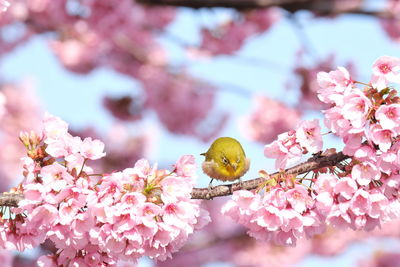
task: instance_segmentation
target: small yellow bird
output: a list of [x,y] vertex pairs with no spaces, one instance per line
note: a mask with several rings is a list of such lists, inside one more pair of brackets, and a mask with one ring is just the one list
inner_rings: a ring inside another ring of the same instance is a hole
[[210,182],[209,187],[211,187],[211,184],[214,178],[215,179],[223,181],[233,181],[239,179],[248,171],[250,164],[250,159],[246,158],[245,153],[240,143],[236,139],[228,137],[220,137],[215,140],[211,145],[207,152],[200,154],[205,156],[205,160],[202,164],[203,172],[212,178]]

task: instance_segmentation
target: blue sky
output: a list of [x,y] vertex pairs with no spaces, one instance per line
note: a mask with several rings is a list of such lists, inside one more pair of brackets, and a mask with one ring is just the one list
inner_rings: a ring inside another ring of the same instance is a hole
[[[258,170],[263,169],[273,172],[273,162],[263,157],[263,147],[247,140],[238,132],[237,119],[251,111],[251,97],[232,92],[238,88],[243,88],[251,93],[262,94],[291,103],[295,100],[295,96],[288,95],[283,85],[292,76],[293,59],[301,44],[291,23],[283,19],[266,33],[251,39],[238,54],[238,58],[223,56],[207,61],[196,61],[185,58],[182,48],[167,37],[159,38],[169,52],[171,60],[175,63],[186,63],[193,75],[206,79],[220,86],[217,109],[222,111],[229,110],[233,115],[222,134],[235,137],[241,141],[248,155],[252,160],[252,166],[247,178],[256,177]],[[10,81],[19,81],[25,79],[33,80],[45,110],[60,117],[75,127],[81,128],[90,125],[94,125],[104,132],[111,126],[113,120],[102,107],[102,97],[109,94],[118,95],[131,92],[133,88],[140,86],[130,78],[108,69],[102,68],[94,71],[89,75],[82,76],[65,71],[48,49],[45,37],[38,37],[18,48],[0,61],[0,72],[3,78]],[[330,53],[336,52],[338,65],[351,60],[355,63],[361,81],[368,81],[372,64],[377,57],[384,55],[400,56],[400,45],[390,41],[377,22],[372,17],[352,16],[348,15],[335,19],[321,19],[315,22],[308,14],[304,13],[299,16],[300,21],[317,57],[324,58]],[[183,154],[195,154],[198,163],[203,159],[198,155],[207,149],[208,145],[191,138],[168,134],[157,121],[154,115],[150,115],[145,122],[131,126],[133,132],[148,126],[155,127],[161,132],[157,136],[155,149],[150,156],[150,160],[159,162],[165,166],[170,165]],[[196,43],[198,39],[198,25],[224,19],[231,12],[220,10],[213,13],[202,11],[198,12],[186,9],[182,11],[178,18],[169,28],[170,33],[179,37],[189,43]],[[322,263],[326,266],[353,266],[356,259],[374,250],[375,244],[354,245],[343,255],[333,260],[328,261],[319,257],[311,257],[297,266],[318,266]],[[199,171],[199,185],[204,186],[210,181]],[[385,240],[378,244],[376,248],[392,244],[398,242]],[[310,118],[316,113],[307,113],[305,117]],[[316,58],[310,56],[310,62]],[[336,144],[333,140],[330,144]]]

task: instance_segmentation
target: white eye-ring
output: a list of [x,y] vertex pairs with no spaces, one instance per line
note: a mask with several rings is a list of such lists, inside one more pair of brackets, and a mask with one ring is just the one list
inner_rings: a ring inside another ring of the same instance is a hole
[[229,161],[224,157],[223,156],[222,160],[225,165],[228,165]]

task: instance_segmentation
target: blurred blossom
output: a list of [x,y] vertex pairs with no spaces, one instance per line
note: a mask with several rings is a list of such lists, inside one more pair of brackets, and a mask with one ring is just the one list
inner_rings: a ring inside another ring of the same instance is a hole
[[[226,122],[226,118],[224,113],[211,112],[214,105],[215,93],[217,89],[212,85],[204,81],[190,77],[185,72],[178,74],[174,74],[167,72],[164,68],[146,67],[142,67],[140,76],[146,93],[146,107],[152,107],[157,114],[159,119],[168,130],[174,133],[196,136],[205,141],[212,139],[222,128]],[[207,120],[208,117],[213,119],[209,124]],[[202,127],[206,122],[208,127]]]
[[10,7],[10,3],[8,1],[4,0],[0,0],[0,12],[4,12],[8,10],[7,9]]
[[241,266],[245,267],[250,266],[265,266],[265,263],[268,263],[268,267],[285,267],[294,266],[310,253],[311,243],[305,240],[300,240],[296,247],[287,247],[277,246],[270,243],[262,242],[253,242],[247,246],[243,247],[234,254],[233,259],[233,263],[237,266]]
[[267,9],[261,9],[244,13],[243,18],[236,20],[229,20],[222,23],[216,27],[211,29],[202,29],[201,33],[202,35],[202,41],[199,48],[198,47],[199,52],[195,52],[195,49],[190,48],[191,54],[199,56],[204,55],[211,55],[232,54],[240,49],[248,38],[252,36],[267,31],[280,17],[280,13],[278,9],[272,8]]
[[244,135],[253,140],[265,144],[272,142],[278,134],[288,131],[294,128],[300,119],[300,112],[287,106],[282,102],[262,96],[256,96],[253,101],[254,103],[255,109],[251,114],[240,121],[239,126]]
[[339,230],[332,227],[328,227],[326,232],[317,236],[311,240],[312,244],[312,249],[313,253],[324,256],[334,256],[344,252],[350,244],[371,238],[398,237],[400,236],[400,220],[397,219],[390,222],[384,223],[380,229],[376,229],[370,232],[360,231],[356,231],[348,229],[346,230]]
[[99,36],[93,33],[86,33],[80,40],[72,39],[63,41],[55,40],[50,42],[50,47],[62,63],[68,70],[73,71],[79,73],[86,73],[97,67],[97,64],[99,64],[99,59],[98,54],[102,52],[100,51],[105,49],[99,39]]
[[398,267],[400,262],[400,253],[396,252],[395,252],[376,251],[372,256],[372,257],[368,259],[364,259],[360,261],[358,266],[361,267]]
[[141,158],[148,157],[153,149],[153,145],[157,142],[157,134],[151,133],[154,131],[149,128],[143,128],[139,131],[128,127],[124,124],[120,123],[116,123],[112,125],[105,139],[104,139],[107,145],[107,157],[100,160],[100,165],[104,171],[109,171],[121,169],[133,166],[134,163]]
[[[168,7],[147,7],[130,0],[122,0],[116,5],[106,0],[89,0],[68,2],[43,0],[17,1],[13,4],[10,11],[0,17],[0,26],[21,26],[20,35],[8,40],[0,34],[0,54],[4,54],[12,50],[35,34],[52,32],[54,38],[49,40],[49,47],[67,70],[82,74],[86,74],[97,68],[105,66],[143,82],[144,94],[147,98],[144,104],[144,108],[155,110],[162,124],[173,133],[189,135],[194,136],[202,140],[209,140],[215,137],[228,118],[225,112],[208,116],[214,105],[215,88],[210,84],[192,77],[186,73],[172,72],[168,65],[167,53],[157,38],[162,31],[175,19],[177,9]],[[246,13],[247,32],[253,34],[263,31],[270,27],[277,13],[269,10]],[[117,102],[107,99],[106,104],[113,114],[121,119],[127,119],[140,118],[140,111],[124,101],[125,107],[116,107]],[[126,110],[129,106],[136,110]]]
[[[327,105],[323,103],[318,99],[317,94],[320,90],[320,87],[317,81],[317,74],[320,72],[326,72],[332,70],[334,67],[335,56],[332,54],[324,59],[317,62],[310,66],[304,63],[304,51],[299,51],[297,62],[294,71],[297,81],[292,79],[288,81],[287,86],[290,90],[299,87],[300,91],[300,99],[297,106],[304,108],[305,107],[312,109],[319,110],[327,107]],[[347,69],[353,77],[355,71],[353,66],[350,62],[346,64]]]
[[13,264],[14,257],[13,252],[8,250],[2,249],[0,251],[0,258],[1,266],[4,267],[11,267],[15,266]]
[[0,93],[0,120],[5,113],[6,111],[5,103],[6,105],[6,99],[5,95],[1,92]]
[[388,0],[387,3],[386,7],[386,11],[393,15],[385,18],[380,18],[380,23],[384,30],[392,40],[396,42],[400,42],[400,1],[396,0]]
[[0,171],[2,178],[0,181],[0,187],[3,191],[7,189],[14,180],[17,181],[21,178],[21,165],[20,158],[26,154],[26,150],[18,138],[20,132],[32,129],[38,129],[40,124],[42,114],[42,110],[39,105],[38,99],[32,86],[29,82],[26,82],[18,85],[12,84],[6,84],[0,85],[0,111],[2,114],[0,117],[0,140],[2,148],[0,151],[0,160],[3,164],[0,164]]
[[114,97],[116,98],[108,97],[103,98],[103,104],[105,108],[109,110],[114,117],[122,121],[134,121],[142,119],[143,101],[138,97],[125,96],[121,97]]

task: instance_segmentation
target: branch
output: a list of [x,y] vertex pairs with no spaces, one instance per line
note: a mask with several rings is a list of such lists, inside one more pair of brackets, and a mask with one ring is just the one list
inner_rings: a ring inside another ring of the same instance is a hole
[[0,195],[0,206],[18,207],[18,205],[19,201],[23,200],[23,194],[19,193],[16,194],[12,193],[3,193],[1,194]]
[[[265,182],[265,178],[261,177],[254,179],[250,180],[226,185],[221,185],[214,187],[210,190],[207,188],[194,188],[192,192],[192,199],[211,199],[215,197],[230,195],[235,191],[240,190],[252,190],[257,188],[259,184]],[[330,166],[334,166],[344,160],[349,158],[349,156],[345,155],[341,152],[333,153],[326,156],[314,157],[310,158],[308,161],[287,169],[285,171],[286,174],[297,174],[297,175],[309,172],[318,169]],[[270,178],[277,178],[282,172],[276,172],[270,175]]]
[[331,0],[135,0],[139,3],[150,6],[164,6],[185,7],[197,9],[202,8],[216,8],[220,7],[236,9],[240,11],[273,7],[278,7],[286,10],[289,12],[294,13],[300,10],[307,10],[323,16],[333,16],[343,14],[355,14],[385,18],[391,17],[394,15],[389,12],[381,11],[371,11],[363,9],[362,7],[358,8],[350,8],[346,9],[342,8],[338,9],[338,4]]
[[198,9],[199,8],[213,8],[217,7],[234,8],[240,10],[244,9],[248,9],[265,8],[273,6],[293,6],[309,4],[314,2],[318,2],[318,0],[136,0],[137,2],[148,5],[164,5],[182,7],[186,7]]
[[[245,181],[231,184],[215,186],[210,190],[207,188],[194,188],[192,192],[192,199],[211,199],[215,197],[218,197],[230,195],[237,190],[252,190],[258,187],[258,185],[265,181],[265,178],[262,177],[254,179]],[[291,168],[286,169],[285,172],[287,174],[301,174],[309,172],[318,169],[330,166],[335,166],[344,160],[349,158],[349,156],[345,155],[341,152],[336,153],[332,153],[328,155],[324,156],[315,156],[311,158],[307,161]],[[23,194],[2,193],[0,196],[0,206],[18,207],[19,201],[23,200]],[[277,172],[270,175],[270,178],[277,178],[281,173]]]

